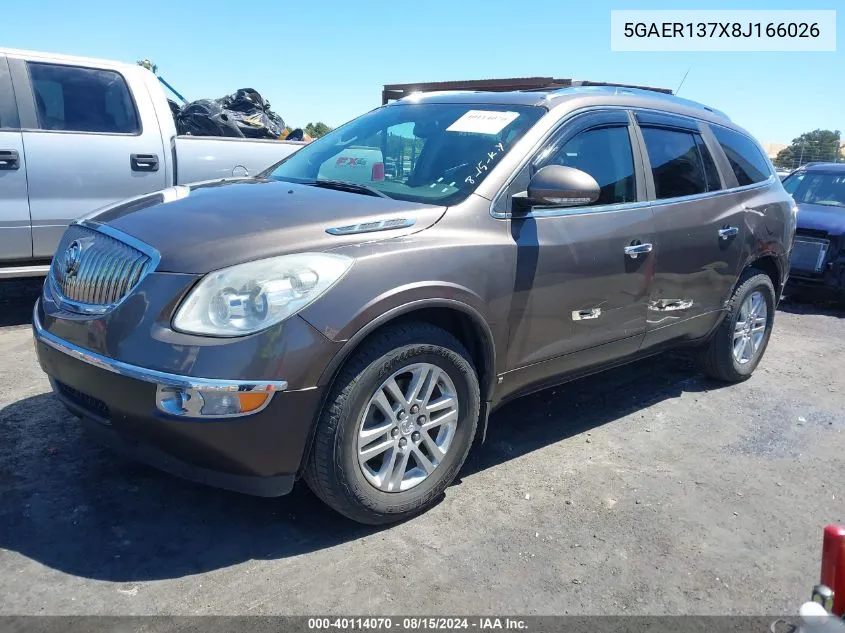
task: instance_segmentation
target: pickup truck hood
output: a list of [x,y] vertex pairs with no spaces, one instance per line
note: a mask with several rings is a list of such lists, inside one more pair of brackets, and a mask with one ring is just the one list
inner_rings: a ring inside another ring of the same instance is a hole
[[842,235],[845,231],[845,208],[826,205],[807,204],[798,204],[797,228],[802,229],[808,229],[825,231],[832,236]]
[[[90,222],[106,224],[156,248],[162,257],[157,270],[164,272],[203,273],[251,260],[297,252],[328,250],[349,243],[396,237],[419,231],[435,223],[444,213],[445,207],[401,201],[360,194],[282,182],[254,179],[238,179],[175,187],[150,195],[126,201],[85,219]],[[329,234],[326,230],[364,223],[398,219],[413,220],[413,225],[374,232],[359,232],[337,235]]]

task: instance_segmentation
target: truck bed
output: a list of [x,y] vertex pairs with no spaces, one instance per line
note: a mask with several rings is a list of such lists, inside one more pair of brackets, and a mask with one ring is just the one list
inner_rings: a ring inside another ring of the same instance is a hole
[[254,176],[299,149],[306,143],[299,141],[288,141],[215,137],[187,136],[176,136],[176,183],[182,184],[213,179],[246,176]]

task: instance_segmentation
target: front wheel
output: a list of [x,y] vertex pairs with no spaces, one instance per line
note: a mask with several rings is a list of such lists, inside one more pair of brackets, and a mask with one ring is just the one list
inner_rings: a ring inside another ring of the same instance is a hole
[[467,351],[450,333],[427,323],[409,323],[386,328],[365,343],[344,366],[334,384],[318,423],[314,443],[305,471],[305,480],[316,495],[337,511],[358,522],[380,524],[402,520],[431,506],[456,476],[467,455],[475,433],[480,409],[480,392],[477,376]]
[[708,376],[727,382],[737,382],[747,379],[757,367],[765,351],[772,331],[776,304],[774,287],[768,275],[754,268],[745,272],[727,305],[727,312],[722,322],[702,354],[702,369]]

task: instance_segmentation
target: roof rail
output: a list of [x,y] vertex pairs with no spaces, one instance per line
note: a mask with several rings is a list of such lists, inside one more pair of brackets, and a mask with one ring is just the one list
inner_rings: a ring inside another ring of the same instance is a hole
[[396,84],[384,84],[382,94],[382,105],[390,101],[400,99],[414,93],[440,91],[483,91],[500,92],[523,91],[549,91],[576,86],[612,86],[653,91],[671,95],[672,89],[624,84],[576,80],[565,78],[543,77],[526,77],[522,78],[485,79],[475,80],[429,82]]
[[572,80],[571,86],[584,86],[607,87],[612,87],[634,89],[650,91],[670,95],[674,94],[672,90],[668,88],[645,86],[633,84],[610,82],[599,82],[587,80]]

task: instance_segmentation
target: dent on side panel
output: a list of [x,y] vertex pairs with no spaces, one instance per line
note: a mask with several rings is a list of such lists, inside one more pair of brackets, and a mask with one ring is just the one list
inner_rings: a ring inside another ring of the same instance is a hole
[[743,195],[743,200],[746,210],[746,224],[749,237],[747,252],[743,254],[746,265],[761,256],[772,255],[778,259],[781,273],[788,267],[788,250],[791,243],[793,227],[792,218],[792,199],[776,181],[768,186],[747,190]]

